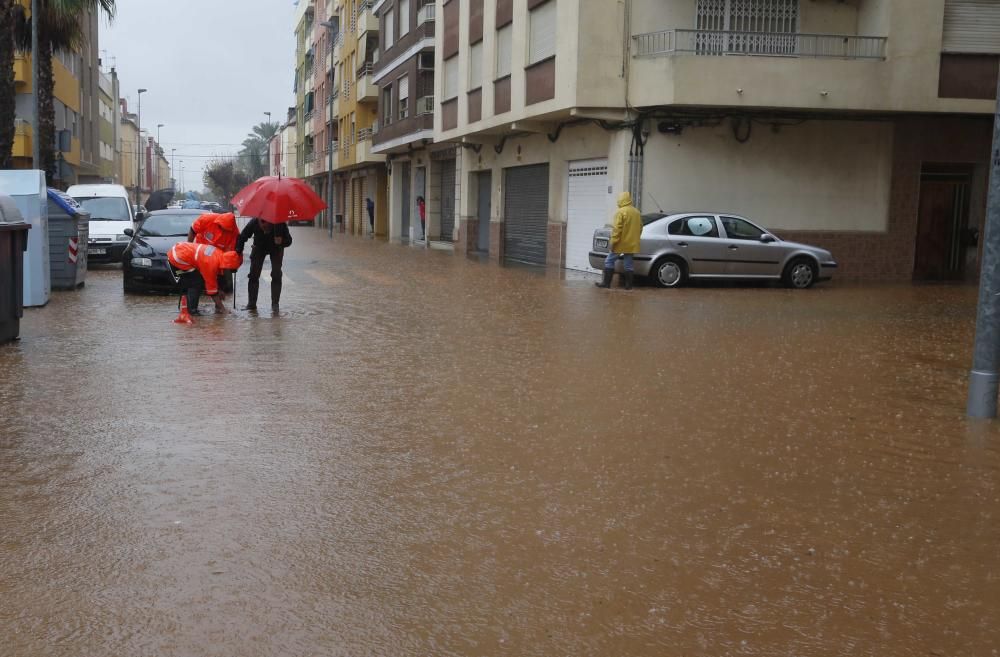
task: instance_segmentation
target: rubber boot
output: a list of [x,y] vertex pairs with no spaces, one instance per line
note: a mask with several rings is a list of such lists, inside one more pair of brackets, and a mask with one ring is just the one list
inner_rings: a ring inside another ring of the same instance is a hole
[[624,277],[625,284],[624,286],[626,290],[631,290],[633,286],[633,280],[634,272],[626,271]]
[[259,289],[259,279],[250,278],[248,281],[248,301],[246,307],[247,310],[256,310],[256,305]]
[[606,269],[603,272],[603,277],[601,283],[595,283],[595,286],[601,288],[610,288],[613,279],[614,271]]
[[198,307],[201,294],[199,289],[195,288],[188,288],[186,292],[188,309],[190,314],[194,316],[197,316],[201,314]]
[[279,309],[280,298],[282,287],[282,277],[280,273],[276,273],[272,271],[271,292],[272,309],[275,310]]

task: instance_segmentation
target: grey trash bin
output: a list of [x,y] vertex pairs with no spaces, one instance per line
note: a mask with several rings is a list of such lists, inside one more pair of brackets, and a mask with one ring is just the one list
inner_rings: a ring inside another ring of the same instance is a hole
[[76,289],[84,284],[87,271],[87,255],[90,215],[71,197],[61,191],[49,188],[48,194],[50,273],[52,289],[69,290]]
[[20,212],[11,198],[0,194],[0,344],[18,338],[20,319],[23,314],[23,280],[24,276],[23,255],[27,248],[28,236],[31,226],[23,221]]

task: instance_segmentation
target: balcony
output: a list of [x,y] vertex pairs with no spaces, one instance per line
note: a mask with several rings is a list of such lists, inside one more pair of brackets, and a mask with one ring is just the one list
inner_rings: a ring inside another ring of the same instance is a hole
[[366,64],[358,70],[357,85],[357,102],[378,102],[378,87],[372,82],[372,64]]
[[430,95],[426,96],[420,97],[417,100],[416,106],[414,111],[417,116],[428,114],[434,115],[434,96]]
[[430,4],[426,4],[418,10],[417,17],[417,25],[421,26],[426,23],[432,23],[435,21],[436,13],[436,5],[432,3]]
[[328,105],[332,105],[332,114],[334,117],[338,117],[340,113],[340,107],[339,109],[340,101],[339,102],[340,94],[340,90],[339,86],[335,88],[328,98]]
[[672,29],[663,31],[633,35],[633,57],[630,64],[629,104],[639,107],[683,106],[805,109],[809,110],[860,111],[885,109],[890,103],[888,98],[892,85],[892,68],[886,60],[887,37],[773,32],[747,32],[686,29]]
[[379,23],[377,18],[372,10],[372,2],[365,0],[358,6],[357,12],[356,27],[356,33],[358,38],[362,38],[368,32],[377,33],[379,29]]
[[33,158],[32,133],[32,129],[30,123],[21,119],[15,119],[15,132],[13,146],[13,157],[18,158]]
[[[31,76],[31,71],[30,58],[23,56],[15,55],[14,64],[14,78],[17,91],[22,91],[21,85],[30,86]],[[28,91],[26,88],[24,91]]]
[[632,36],[636,45],[635,57],[652,57],[679,54],[690,54],[708,56],[755,56],[825,58],[860,60],[885,60],[887,37],[841,35],[761,32],[714,31],[687,29],[674,29]]
[[370,129],[363,129],[358,131],[356,148],[355,153],[355,161],[358,164],[373,163],[385,163],[385,155],[374,153],[372,138],[374,132]]

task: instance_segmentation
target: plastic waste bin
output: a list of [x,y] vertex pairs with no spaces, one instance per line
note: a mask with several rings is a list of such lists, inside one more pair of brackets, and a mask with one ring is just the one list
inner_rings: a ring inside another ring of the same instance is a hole
[[71,290],[83,285],[85,281],[87,270],[87,256],[90,215],[73,198],[57,189],[48,188],[48,218],[51,285],[52,289]]
[[11,197],[20,212],[24,222],[32,226],[28,236],[27,250],[23,254],[23,307],[45,306],[50,296],[49,248],[47,223],[48,217],[47,197],[44,172],[39,170],[0,170],[0,193]]
[[19,334],[19,323],[23,313],[23,255],[27,247],[30,225],[24,222],[21,214],[13,200],[9,196],[0,195],[0,344],[17,338]]

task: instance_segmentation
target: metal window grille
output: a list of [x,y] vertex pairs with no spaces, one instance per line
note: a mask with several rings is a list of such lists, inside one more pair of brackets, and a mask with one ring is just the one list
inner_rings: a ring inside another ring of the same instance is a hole
[[798,30],[800,0],[698,0],[696,50],[699,54],[725,54],[729,53],[752,54],[795,55],[796,45],[795,34]]

